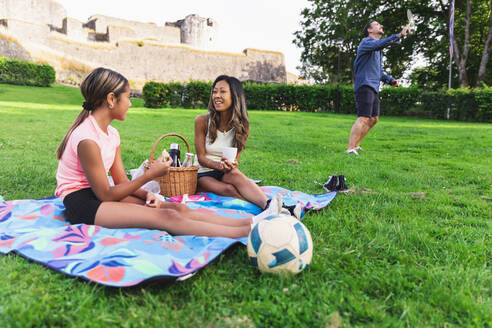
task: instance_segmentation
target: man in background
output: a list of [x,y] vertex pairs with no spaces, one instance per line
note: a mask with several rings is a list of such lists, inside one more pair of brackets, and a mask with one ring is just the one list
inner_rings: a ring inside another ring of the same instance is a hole
[[370,21],[364,28],[363,32],[364,38],[359,45],[357,51],[357,55],[354,64],[354,71],[355,75],[354,86],[355,100],[358,117],[351,130],[347,151],[348,154],[359,155],[357,150],[362,150],[360,143],[374,125],[378,122],[380,113],[380,105],[379,94],[380,82],[382,81],[395,87],[399,87],[399,82],[391,76],[384,73],[382,69],[382,49],[395,43],[399,43],[401,38],[405,37],[409,31],[409,27],[405,26],[400,33],[381,39],[384,33],[383,26],[376,21]]

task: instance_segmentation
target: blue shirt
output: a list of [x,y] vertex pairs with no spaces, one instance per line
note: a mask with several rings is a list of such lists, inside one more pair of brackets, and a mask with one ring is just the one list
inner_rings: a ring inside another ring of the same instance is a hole
[[384,73],[382,69],[382,57],[381,50],[386,47],[394,43],[399,43],[399,34],[394,34],[388,37],[378,40],[368,37],[364,38],[358,46],[356,58],[354,62],[354,72],[355,76],[354,83],[354,92],[362,86],[367,85],[379,93],[380,80],[388,84],[395,79],[391,76]]

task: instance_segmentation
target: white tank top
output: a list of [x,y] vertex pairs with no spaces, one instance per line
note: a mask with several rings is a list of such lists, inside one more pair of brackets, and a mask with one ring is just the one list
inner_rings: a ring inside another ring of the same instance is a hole
[[[218,130],[217,131],[217,136],[216,140],[211,144],[209,138],[209,133],[207,130],[205,149],[206,153],[206,157],[212,160],[217,161],[221,161],[222,155],[222,147],[232,147],[235,134],[235,130],[234,128],[224,133]],[[213,169],[200,165],[198,172],[199,173],[212,171]]]

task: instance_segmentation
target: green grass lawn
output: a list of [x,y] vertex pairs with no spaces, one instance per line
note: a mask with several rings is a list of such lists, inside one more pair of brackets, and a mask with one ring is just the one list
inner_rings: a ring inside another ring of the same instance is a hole
[[[303,222],[311,232],[314,244],[312,266],[296,277],[259,274],[249,263],[245,247],[234,247],[187,281],[176,283],[155,282],[128,289],[114,289],[71,278],[15,255],[0,256],[0,322],[7,327],[53,326],[72,327],[92,326],[201,327],[340,327],[492,327],[492,321],[492,187],[492,125],[390,117],[383,117],[363,143],[364,150],[359,158],[344,154],[350,129],[355,119],[355,115],[336,115],[323,113],[263,112],[251,110],[251,135],[239,166],[249,177],[265,179],[264,185],[274,185],[310,193],[324,192],[313,180],[325,182],[330,174],[344,174],[353,193],[339,196],[324,211],[308,213]],[[6,200],[51,197],[56,186],[55,176],[57,165],[54,151],[81,108],[82,98],[78,89],[57,85],[51,88],[20,87],[0,84],[0,193]],[[206,110],[143,108],[143,100],[135,99],[126,121],[112,124],[120,131],[124,164],[127,169],[135,168],[148,157],[154,141],[162,134],[172,132],[182,134],[193,145],[193,118]],[[177,139],[166,138],[162,143],[163,148]]]

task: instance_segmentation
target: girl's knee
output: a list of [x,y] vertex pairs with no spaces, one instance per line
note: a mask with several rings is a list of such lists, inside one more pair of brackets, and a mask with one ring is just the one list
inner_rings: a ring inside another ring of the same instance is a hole
[[177,212],[178,213],[183,213],[190,210],[186,205],[179,203],[172,203],[172,205],[171,209]]
[[[182,216],[176,206],[173,208],[168,208],[160,209],[159,212],[159,218],[160,220],[164,219],[169,222],[179,221],[182,217]],[[178,205],[183,205],[181,204],[175,204]]]

